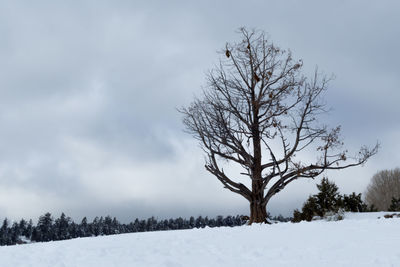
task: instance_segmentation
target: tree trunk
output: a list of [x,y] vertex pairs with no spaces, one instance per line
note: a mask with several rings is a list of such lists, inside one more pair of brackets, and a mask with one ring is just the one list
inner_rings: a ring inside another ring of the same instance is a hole
[[[253,121],[252,129],[253,147],[254,152],[252,170],[252,193],[250,205],[250,219],[249,224],[256,223],[262,223],[267,222],[267,218],[266,205],[262,205],[264,195],[262,174],[262,170],[261,166],[262,162],[261,143],[260,131],[259,126],[259,107],[255,97],[254,88],[251,97],[252,97]],[[253,74],[256,75],[256,73]]]
[[250,217],[249,224],[256,223],[267,223],[267,216],[266,205],[262,205],[262,200],[259,201],[257,200],[250,203]]
[[259,132],[257,128],[254,132],[253,146],[254,150],[254,162],[252,170],[252,192],[250,206],[250,219],[249,224],[256,223],[266,223],[267,219],[266,204],[263,204],[264,195],[262,174],[261,161],[261,147],[260,143]]
[[[263,200],[264,196],[264,192],[262,189],[262,181],[259,177],[259,179],[253,179],[252,184],[252,195],[250,205],[250,217],[249,224],[252,224],[253,222],[258,223],[267,223],[267,218],[266,205],[264,201]],[[258,176],[261,177],[261,175]]]

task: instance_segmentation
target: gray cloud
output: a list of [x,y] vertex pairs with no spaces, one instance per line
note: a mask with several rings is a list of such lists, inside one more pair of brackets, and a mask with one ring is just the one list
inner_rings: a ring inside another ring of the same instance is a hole
[[[204,171],[202,153],[193,140],[184,133],[176,107],[188,104],[204,83],[205,74],[218,60],[216,52],[228,41],[237,41],[236,29],[242,25],[267,30],[276,44],[293,51],[295,57],[303,58],[308,74],[316,67],[328,74],[336,74],[325,99],[333,111],[323,118],[329,125],[343,124],[344,137],[349,147],[355,151],[362,144],[373,144],[378,138],[382,144],[381,152],[364,167],[329,174],[345,192],[362,192],[373,174],[379,169],[396,167],[399,161],[397,139],[400,133],[398,101],[400,97],[398,68],[400,37],[398,10],[400,5],[394,1],[367,3],[360,1],[343,1],[328,3],[317,1],[247,1],[218,1],[176,2],[149,1],[143,2],[73,1],[63,4],[47,1],[18,3],[2,1],[0,5],[0,59],[0,213],[10,218],[35,217],[47,211],[58,214],[64,211],[76,218],[109,214],[128,220],[134,217],[160,216],[165,217],[247,213],[247,202],[223,189],[213,177]],[[269,206],[272,213],[289,215],[315,188],[315,180],[295,183],[275,198]]]

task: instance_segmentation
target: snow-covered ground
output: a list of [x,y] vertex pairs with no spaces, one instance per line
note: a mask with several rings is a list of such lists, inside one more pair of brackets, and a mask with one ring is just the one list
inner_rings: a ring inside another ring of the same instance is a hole
[[72,267],[77,266],[89,267],[96,266],[222,266],[336,266],[400,266],[400,218],[386,219],[382,217],[385,213],[346,214],[344,220],[335,222],[319,221],[295,223],[280,223],[272,225],[256,225],[231,228],[213,228],[173,231],[139,233],[79,239],[5,247],[0,247],[0,266],[47,266],[51,267],[62,266]]

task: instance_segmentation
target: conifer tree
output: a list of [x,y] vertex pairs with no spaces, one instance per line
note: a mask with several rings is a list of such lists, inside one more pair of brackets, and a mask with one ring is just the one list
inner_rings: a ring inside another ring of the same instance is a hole
[[80,237],[78,233],[79,227],[80,226],[73,221],[71,220],[70,219],[67,230],[67,236],[69,236],[65,239],[71,239],[75,238]]
[[117,217],[114,217],[111,224],[112,228],[112,234],[119,234],[120,232],[120,227],[121,225],[116,218]]
[[20,225],[16,222],[14,222],[10,230],[10,232],[11,244],[15,244],[20,241],[20,237],[21,233],[19,226]]
[[103,232],[104,235],[108,235],[112,234],[112,218],[110,216],[106,216],[104,219],[104,223]]
[[190,228],[194,228],[195,226],[195,219],[192,215],[189,219],[189,224]]
[[140,222],[138,218],[136,218],[133,224],[133,232],[138,232],[139,230]]
[[96,236],[100,235],[101,231],[100,232],[99,219],[97,216],[93,219],[93,221],[90,226],[92,227],[90,227],[91,229],[91,233],[95,236]]
[[55,236],[53,228],[53,219],[50,213],[46,213],[45,215],[39,217],[39,219],[36,229],[37,227],[38,236],[36,237],[40,240],[34,240],[37,241],[49,241],[53,240],[54,236]]
[[85,237],[90,236],[89,231],[89,227],[87,222],[87,218],[85,217],[84,217],[81,222],[81,223],[78,228],[78,235],[81,237]]
[[55,233],[57,237],[58,240],[62,240],[69,239],[70,237],[69,228],[71,221],[72,220],[68,217],[63,213],[62,213],[60,217],[60,218],[55,221]]
[[201,216],[200,216],[196,219],[195,223],[195,227],[198,228],[204,228],[205,224],[204,218]]
[[318,205],[317,214],[322,217],[326,212],[331,211],[337,212],[340,206],[341,202],[341,197],[338,191],[338,187],[332,182],[329,181],[328,178],[324,177],[321,182],[321,184],[318,184],[317,187],[319,189],[319,193],[316,196],[316,204]]
[[20,231],[21,235],[26,236],[25,233],[26,233],[27,223],[24,219],[21,219],[18,225],[18,227]]
[[2,225],[0,229],[0,245],[10,245],[11,243],[11,239],[9,233],[9,223],[7,218],[5,218]]
[[27,238],[32,240],[32,232],[34,227],[33,226],[33,222],[31,218],[27,224],[25,231],[24,230],[23,235]]
[[342,203],[344,210],[352,212],[363,212],[367,211],[368,207],[367,206],[363,201],[361,195],[361,193],[357,194],[354,192],[350,195],[344,195],[343,198],[343,203]]

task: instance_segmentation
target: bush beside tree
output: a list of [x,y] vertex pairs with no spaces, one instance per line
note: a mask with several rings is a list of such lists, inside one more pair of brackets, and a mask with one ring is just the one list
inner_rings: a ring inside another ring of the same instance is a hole
[[311,221],[315,216],[324,217],[328,213],[337,213],[341,210],[346,211],[357,212],[361,212],[374,211],[374,207],[369,207],[363,202],[361,193],[357,195],[354,191],[351,195],[343,195],[343,196],[339,193],[338,188],[334,183],[329,181],[328,178],[323,178],[320,184],[316,185],[319,191],[317,194],[310,196],[307,200],[303,205],[301,211],[296,209],[293,214],[292,222]]

